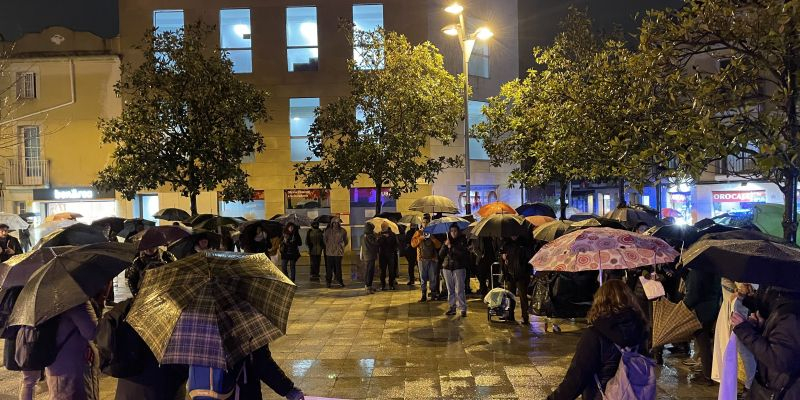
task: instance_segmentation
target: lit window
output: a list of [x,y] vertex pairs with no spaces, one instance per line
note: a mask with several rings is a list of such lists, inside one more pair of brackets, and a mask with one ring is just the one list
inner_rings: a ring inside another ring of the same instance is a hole
[[315,118],[315,110],[320,104],[319,98],[291,98],[289,115],[290,123],[290,134],[291,156],[291,161],[305,161],[309,159],[318,162],[319,158],[314,156],[308,145],[308,137],[311,126]]
[[[469,75],[478,77],[489,78],[489,48],[487,40],[476,40],[473,50],[470,57],[469,66]],[[475,19],[467,18],[467,32],[473,32],[480,27],[485,26],[485,22]]]
[[156,34],[167,32],[176,32],[184,27],[184,14],[183,10],[155,10],[153,13],[153,24]]
[[[474,127],[477,124],[486,121],[486,117],[482,112],[482,107],[488,104],[487,102],[470,100],[468,104],[468,120],[470,128]],[[470,137],[470,160],[489,160],[489,156],[483,146],[483,141],[479,139]]]
[[220,44],[221,50],[227,52],[228,56],[233,64],[233,73],[252,73],[252,51],[250,13],[250,9],[222,9],[220,12]]
[[287,7],[286,12],[287,59],[288,71],[318,71],[318,65],[317,11],[316,7]]
[[[358,4],[353,6],[353,21],[355,30],[364,32],[373,31],[383,27],[383,4]],[[361,69],[365,69],[382,68],[383,65],[382,60],[376,63],[373,57],[368,57],[365,63],[364,59],[367,49],[356,46],[353,50],[353,56],[357,66]]]
[[36,74],[33,72],[16,72],[16,96],[18,100],[25,99],[33,99],[37,97],[36,90]]

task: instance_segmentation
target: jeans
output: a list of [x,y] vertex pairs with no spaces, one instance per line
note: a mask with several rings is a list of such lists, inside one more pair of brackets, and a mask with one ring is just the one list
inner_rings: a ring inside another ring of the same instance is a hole
[[[289,276],[294,283],[296,276],[296,259],[291,259],[283,258],[281,263],[282,265],[282,270],[285,275]],[[287,271],[287,265],[290,268]]]
[[398,269],[397,266],[397,256],[389,254],[390,255],[382,255],[379,257],[380,273],[380,277],[381,287],[384,288],[386,287],[387,270],[388,268],[389,286],[395,286]]
[[366,287],[372,288],[375,272],[375,264],[376,260],[374,259],[364,261],[366,264],[366,274],[364,282]]
[[42,371],[22,371],[22,380],[19,395],[19,400],[33,400],[35,396],[35,392],[36,386],[42,375]]
[[310,261],[311,265],[310,270],[310,277],[314,278],[318,278],[320,274],[321,256],[322,255],[310,255]]
[[331,285],[333,278],[340,284],[344,285],[342,275],[342,256],[327,256],[326,261],[326,282]]
[[419,270],[421,289],[422,295],[423,297],[427,296],[427,290],[428,282],[431,282],[431,291],[433,292],[438,275],[437,266],[437,261],[433,259],[423,259],[419,261]]
[[466,273],[466,269],[449,270],[444,268],[443,272],[448,292],[448,301],[450,309],[453,310],[458,309],[464,313],[467,309],[466,304],[465,285],[464,287]]

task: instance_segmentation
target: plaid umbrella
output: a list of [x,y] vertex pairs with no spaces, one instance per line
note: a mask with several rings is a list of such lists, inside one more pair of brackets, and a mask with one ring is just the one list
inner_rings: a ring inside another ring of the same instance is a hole
[[577,271],[636,268],[644,266],[671,262],[680,254],[662,239],[611,228],[588,228],[567,234],[543,246],[529,262],[538,271],[579,272]]
[[146,272],[140,292],[134,302],[126,320],[139,334],[153,352],[160,364],[181,364],[228,368],[249,354],[273,341],[286,333],[289,310],[296,289],[295,285],[274,266],[264,254],[249,254],[222,252],[203,252]]

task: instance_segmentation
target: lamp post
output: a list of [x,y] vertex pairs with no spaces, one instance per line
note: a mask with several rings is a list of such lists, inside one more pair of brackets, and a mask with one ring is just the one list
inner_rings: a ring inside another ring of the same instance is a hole
[[442,28],[442,32],[450,36],[457,36],[459,41],[462,52],[462,65],[464,77],[464,89],[463,93],[464,103],[464,126],[465,170],[465,188],[466,192],[465,213],[468,215],[472,213],[471,204],[470,150],[469,123],[469,111],[468,107],[469,95],[469,80],[468,65],[476,40],[486,40],[492,37],[493,33],[487,27],[481,27],[477,29],[472,33],[468,35],[466,31],[465,19],[463,14],[464,8],[460,5],[455,3],[445,8],[445,11],[458,16],[458,23],[449,25]]

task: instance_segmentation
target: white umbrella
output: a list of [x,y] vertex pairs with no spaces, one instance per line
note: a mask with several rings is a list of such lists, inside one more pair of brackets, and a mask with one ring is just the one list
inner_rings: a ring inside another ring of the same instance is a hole
[[457,207],[453,201],[446,197],[435,195],[428,195],[416,200],[409,206],[409,210],[425,213],[440,213],[457,214],[459,211]]
[[10,230],[18,230],[27,229],[29,225],[27,222],[18,215],[14,214],[6,213],[0,213],[0,224],[4,224],[8,226]]

